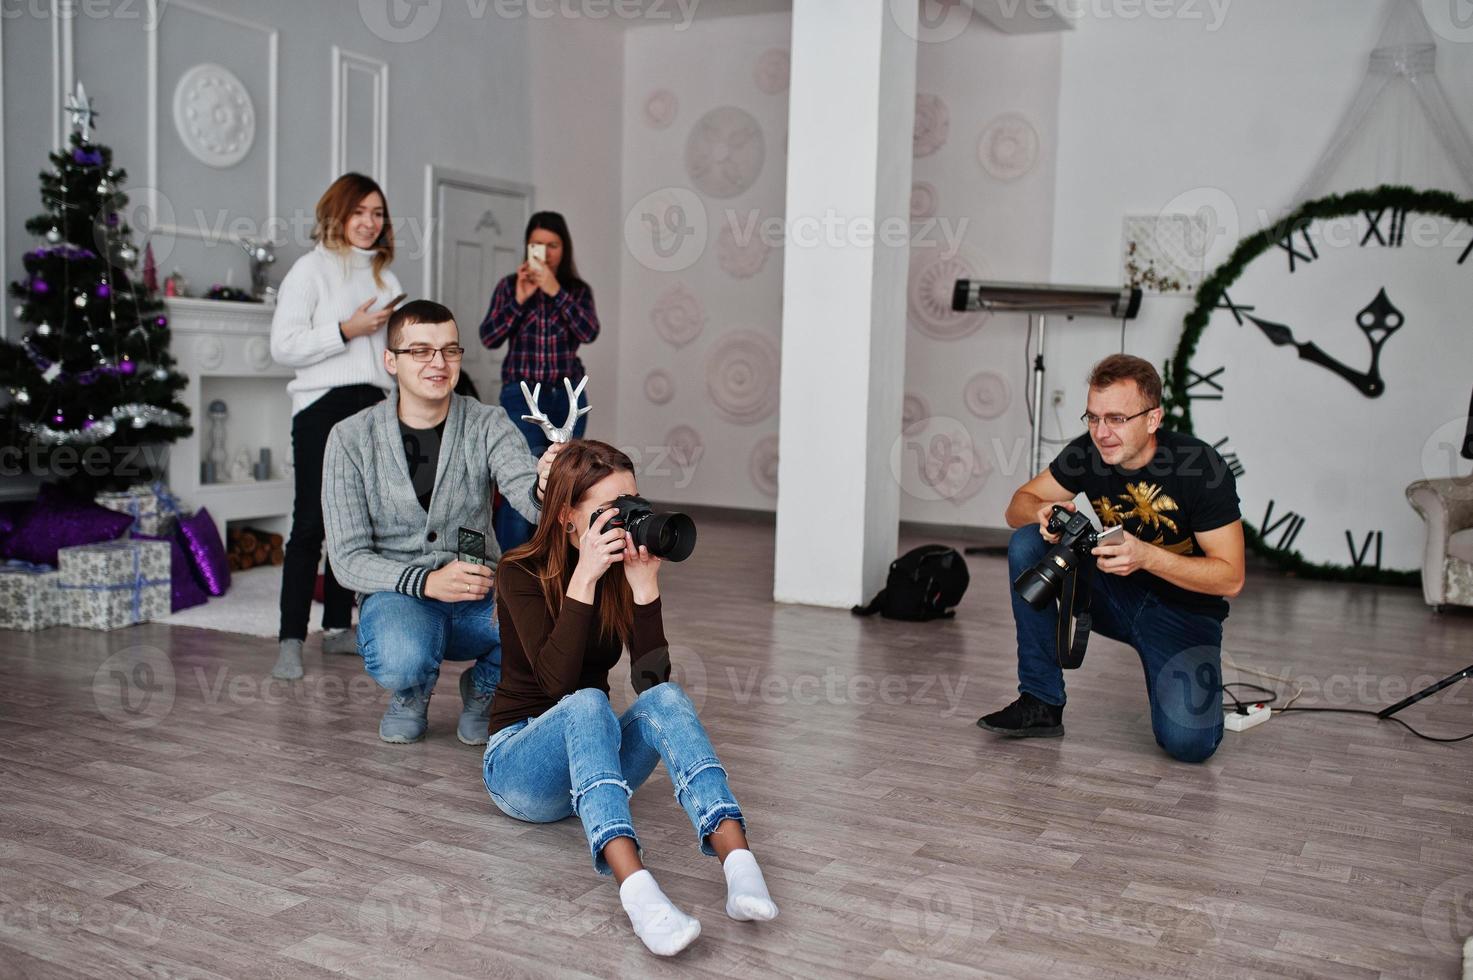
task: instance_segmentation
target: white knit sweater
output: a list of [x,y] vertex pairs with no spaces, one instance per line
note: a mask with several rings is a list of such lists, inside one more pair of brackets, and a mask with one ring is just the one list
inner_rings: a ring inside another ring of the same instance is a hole
[[399,281],[388,268],[381,273],[384,284],[381,288],[374,283],[371,265],[374,252],[353,248],[346,253],[333,252],[320,244],[293,265],[280,286],[271,331],[271,355],[277,363],[294,368],[297,376],[288,384],[294,416],[333,388],[367,383],[391,391],[394,382],[383,366],[386,330],[344,342],[338,326],[370,297],[378,297],[376,308],[402,291]]

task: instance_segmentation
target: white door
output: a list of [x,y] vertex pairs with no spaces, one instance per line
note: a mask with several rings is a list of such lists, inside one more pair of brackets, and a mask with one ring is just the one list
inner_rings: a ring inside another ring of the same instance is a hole
[[481,345],[477,330],[489,307],[492,292],[498,280],[516,271],[524,252],[523,234],[531,209],[531,189],[522,186],[431,167],[429,176],[434,232],[430,278],[432,297],[448,306],[456,316],[462,343],[467,349],[463,370],[475,383],[483,400],[495,403],[500,387],[499,369],[506,347],[491,352]]

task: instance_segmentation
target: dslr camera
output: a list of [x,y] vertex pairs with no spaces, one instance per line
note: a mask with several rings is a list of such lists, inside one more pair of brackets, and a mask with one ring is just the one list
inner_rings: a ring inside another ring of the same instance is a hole
[[616,512],[604,528],[624,528],[632,537],[636,547],[646,547],[652,556],[677,562],[685,560],[693,551],[696,539],[696,528],[691,518],[678,512],[657,513],[643,496],[625,494],[617,497],[610,506],[601,507],[591,515],[590,526],[594,525],[605,511],[611,509]]
[[1086,562],[1092,569],[1094,560],[1091,552],[1100,542],[1108,543],[1124,530],[1112,528],[1098,533],[1086,514],[1069,511],[1060,505],[1054,505],[1047,526],[1049,533],[1058,536],[1059,540],[1036,565],[1020,574],[1012,587],[1034,610],[1042,610],[1060,596],[1066,579]]

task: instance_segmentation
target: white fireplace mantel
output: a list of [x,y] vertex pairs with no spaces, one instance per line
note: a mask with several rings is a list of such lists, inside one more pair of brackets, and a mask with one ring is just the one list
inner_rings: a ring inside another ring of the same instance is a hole
[[[290,432],[291,404],[285,387],[294,372],[273,362],[270,352],[270,328],[274,308],[262,304],[173,298],[166,301],[172,338],[171,349],[180,371],[189,379],[181,398],[190,410],[193,434],[177,442],[170,451],[169,480],[171,489],[188,509],[208,508],[224,540],[227,522],[241,521],[282,534],[288,533],[293,496]],[[270,480],[232,479],[223,473],[219,483],[201,484],[201,467],[210,435],[209,404],[218,398],[228,405],[226,470],[243,447],[253,463],[261,447],[271,449],[272,474]]]

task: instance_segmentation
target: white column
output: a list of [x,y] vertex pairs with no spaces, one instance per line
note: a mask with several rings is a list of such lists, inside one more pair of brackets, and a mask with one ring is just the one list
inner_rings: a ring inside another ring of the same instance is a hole
[[888,465],[891,449],[900,434],[903,378],[918,4],[889,0],[793,0],[786,217],[789,229],[784,268],[779,484],[774,591],[776,601],[845,607],[865,600],[881,587],[897,546],[900,488]]

